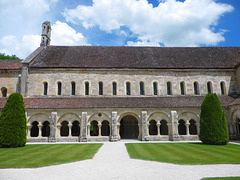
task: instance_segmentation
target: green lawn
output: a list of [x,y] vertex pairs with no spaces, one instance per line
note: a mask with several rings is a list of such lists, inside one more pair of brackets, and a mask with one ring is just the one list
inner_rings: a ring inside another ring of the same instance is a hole
[[15,168],[38,167],[56,164],[58,164],[76,161],[87,159],[91,159],[103,144],[45,144],[43,145],[27,145],[23,147],[15,148],[0,148],[0,168]]
[[126,145],[129,154],[131,158],[135,159],[139,159],[157,161],[170,163],[181,164],[215,164],[236,163],[240,163],[240,145],[228,144],[225,146],[210,145],[206,145],[199,143],[130,143]]
[[204,178],[200,180],[240,180],[240,177],[219,177],[215,178]]

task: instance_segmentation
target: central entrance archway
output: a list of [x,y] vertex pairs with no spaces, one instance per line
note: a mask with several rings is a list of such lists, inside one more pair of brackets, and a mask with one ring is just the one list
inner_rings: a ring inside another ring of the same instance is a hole
[[139,131],[138,122],[136,118],[134,116],[130,115],[127,115],[123,117],[120,121],[120,135],[121,139],[137,139],[139,135]]

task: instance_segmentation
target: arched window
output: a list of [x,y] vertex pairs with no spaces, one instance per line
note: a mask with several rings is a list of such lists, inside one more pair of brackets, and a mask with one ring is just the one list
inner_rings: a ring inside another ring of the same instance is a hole
[[149,123],[149,135],[157,135],[157,128],[156,121],[155,120],[151,120]]
[[179,123],[178,127],[178,131],[179,135],[186,135],[186,130],[185,121],[183,120],[179,120],[179,122],[177,123]]
[[85,95],[89,95],[89,82],[85,82]]
[[200,94],[199,91],[199,86],[198,82],[195,81],[194,84],[194,93],[195,95],[199,95]]
[[94,120],[94,121],[91,122],[90,129],[90,136],[98,136],[99,134],[98,122]]
[[196,122],[194,120],[190,120],[189,123],[190,123],[189,128],[189,134],[192,135],[197,135],[197,129]]
[[97,83],[99,84],[99,95],[103,95],[103,83],[101,82]]
[[63,83],[59,82],[57,84],[58,89],[57,94],[60,95],[62,94],[62,84]]
[[160,123],[160,135],[168,135],[168,128],[167,121],[165,120],[161,120]]
[[60,133],[61,136],[69,136],[69,131],[68,122],[67,121],[63,121],[61,124]]
[[186,83],[182,82],[180,84],[181,95],[185,95],[185,84]]
[[76,83],[75,82],[71,82],[71,88],[72,90],[71,95],[75,95],[76,89]]
[[222,81],[220,84],[221,90],[221,94],[224,95],[226,94],[226,87],[225,82]]
[[208,83],[207,81],[207,87],[208,93],[213,93],[212,84],[213,83],[209,81]]
[[172,87],[171,82],[167,82],[167,95],[172,95]]
[[144,87],[144,82],[140,82],[140,95],[144,95],[145,94]]
[[38,124],[40,124],[36,121],[35,120],[32,124],[30,135],[32,137],[38,137],[39,133],[39,129]]
[[117,84],[118,83],[114,82],[112,84],[112,89],[113,95],[117,95]]
[[79,136],[80,134],[80,129],[79,122],[78,121],[74,121],[72,124],[72,126],[71,130],[72,136]]
[[131,87],[130,82],[126,82],[126,95],[131,95]]
[[154,82],[153,85],[153,93],[154,95],[158,95],[158,91],[157,82]]
[[7,97],[7,88],[3,87],[4,88],[1,88],[2,93],[2,97]]
[[43,124],[42,131],[42,136],[45,137],[49,137],[50,135],[50,125],[49,127],[50,123],[47,121],[46,120]]
[[48,93],[48,83],[46,82],[43,83],[44,87],[44,95],[47,95]]
[[101,135],[104,136],[109,136],[110,135],[110,131],[109,122],[106,120],[105,119],[102,123],[101,130]]

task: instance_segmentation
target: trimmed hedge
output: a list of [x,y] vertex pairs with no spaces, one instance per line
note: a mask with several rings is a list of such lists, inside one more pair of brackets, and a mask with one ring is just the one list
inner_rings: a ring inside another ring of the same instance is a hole
[[0,118],[0,147],[20,147],[25,145],[26,143],[26,121],[25,108],[22,95],[17,93],[12,93],[9,97],[2,111]]
[[200,130],[199,137],[201,141],[205,144],[218,145],[226,145],[229,141],[228,133],[227,128],[226,117],[221,105],[221,104],[216,94],[208,93],[205,97],[203,102],[201,106],[200,121]]

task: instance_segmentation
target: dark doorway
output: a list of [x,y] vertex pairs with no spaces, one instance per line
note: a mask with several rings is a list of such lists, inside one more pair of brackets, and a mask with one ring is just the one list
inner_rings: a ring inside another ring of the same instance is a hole
[[139,134],[138,122],[136,118],[134,116],[128,115],[124,117],[123,117],[120,122],[120,135],[121,139],[137,139]]
[[47,121],[46,120],[43,124],[42,131],[42,136],[45,137],[49,137],[50,133],[50,123]]

